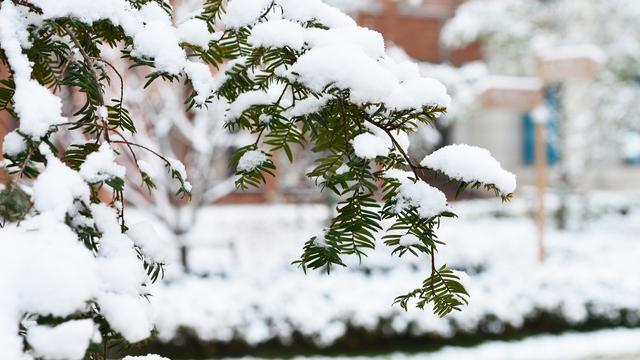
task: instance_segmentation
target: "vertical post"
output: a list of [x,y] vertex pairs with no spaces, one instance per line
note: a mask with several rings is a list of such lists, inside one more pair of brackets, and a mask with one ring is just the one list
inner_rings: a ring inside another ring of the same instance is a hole
[[535,168],[537,195],[537,201],[535,214],[535,218],[537,230],[538,242],[538,259],[541,263],[544,259],[545,253],[544,239],[545,229],[545,210],[544,201],[546,185],[547,156],[546,141],[546,134],[545,130],[546,122],[542,121],[536,121],[535,126]]

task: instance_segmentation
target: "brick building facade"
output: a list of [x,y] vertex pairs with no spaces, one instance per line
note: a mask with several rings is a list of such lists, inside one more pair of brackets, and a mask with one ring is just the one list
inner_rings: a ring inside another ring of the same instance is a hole
[[366,10],[356,15],[357,20],[360,25],[379,31],[384,37],[388,44],[394,44],[404,49],[408,55],[417,60],[435,63],[448,62],[458,65],[470,61],[480,59],[480,49],[478,45],[474,44],[465,48],[454,50],[447,49],[440,43],[440,32],[446,21],[453,16],[456,9],[465,0],[424,0],[419,4],[414,4],[393,0],[380,0]]

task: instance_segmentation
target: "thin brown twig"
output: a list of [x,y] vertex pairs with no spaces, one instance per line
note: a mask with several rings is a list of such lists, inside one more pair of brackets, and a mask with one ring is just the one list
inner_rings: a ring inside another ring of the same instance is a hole
[[[413,164],[405,150],[403,149],[395,138],[390,130],[381,124],[371,119],[365,119],[370,123],[381,129],[388,135],[392,142],[394,146],[400,153],[403,157],[409,166],[416,177],[416,179],[424,180],[419,174],[418,170],[422,170],[427,168],[419,166]],[[432,247],[430,254],[430,261],[432,276],[436,273],[435,258],[435,248]],[[432,281],[431,284],[431,290],[435,295],[435,289]]]
[[170,166],[171,162],[166,158],[157,152],[145,146],[140,144],[134,143],[124,140],[123,141],[119,140],[112,140],[111,143],[122,144],[128,144],[128,145],[136,147],[141,148],[153,154],[162,160],[168,165]]
[[124,93],[124,81],[122,76],[118,70],[109,62],[101,58],[97,59],[110,67],[115,73],[118,77],[120,82],[120,106],[122,106],[123,99]]
[[32,4],[29,2],[25,0],[12,0],[12,1],[14,4],[24,6],[28,8],[32,11],[40,15],[44,14],[43,13],[43,11],[39,6]]
[[137,168],[141,171],[140,166],[139,168],[137,157],[132,147],[130,142],[126,140],[126,139],[123,134],[122,134],[118,131],[114,129],[110,130],[117,134],[123,141],[124,141],[132,156]]

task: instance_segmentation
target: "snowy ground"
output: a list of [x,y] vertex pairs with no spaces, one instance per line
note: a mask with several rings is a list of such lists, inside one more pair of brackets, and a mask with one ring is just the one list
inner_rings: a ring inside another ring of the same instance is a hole
[[[310,205],[234,206],[211,208],[202,216],[192,239],[191,266],[200,276],[183,276],[174,268],[168,268],[167,283],[158,286],[153,301],[160,339],[170,341],[181,328],[191,329],[203,341],[227,341],[238,338],[254,345],[274,338],[286,343],[294,332],[300,333],[320,346],[328,346],[344,335],[350,326],[391,335],[449,338],[462,333],[482,332],[500,334],[506,328],[518,328],[541,312],[555,314],[576,326],[596,317],[615,324],[637,324],[640,312],[640,267],[637,256],[640,252],[640,211],[631,211],[624,216],[611,214],[592,219],[581,229],[568,232],[549,231],[547,238],[548,257],[543,265],[536,262],[536,237],[532,221],[524,216],[528,204],[516,201],[505,208],[496,203],[483,201],[452,204],[461,218],[445,221],[439,235],[448,245],[442,249],[438,262],[469,272],[470,305],[462,311],[440,320],[429,312],[412,309],[406,312],[391,304],[395,296],[413,289],[428,273],[425,259],[390,257],[383,244],[360,265],[354,260],[351,268],[327,275],[316,273],[306,275],[290,264],[300,254],[302,243],[320,230],[327,217],[326,207]],[[497,210],[503,217],[495,217]]]
[[[466,348],[460,347],[446,347],[438,351],[429,353],[407,354],[397,353],[386,355],[370,357],[297,357],[292,360],[419,360],[423,359],[436,360],[555,360],[602,359],[633,360],[640,359],[640,329],[613,329],[586,333],[570,333],[559,335],[552,335],[534,336],[521,341],[506,342],[502,341],[488,342],[479,346]],[[245,357],[241,360],[260,360],[260,358]]]

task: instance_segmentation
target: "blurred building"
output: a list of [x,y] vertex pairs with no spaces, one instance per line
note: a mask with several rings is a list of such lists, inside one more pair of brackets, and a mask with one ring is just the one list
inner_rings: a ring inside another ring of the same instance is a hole
[[371,0],[359,10],[355,17],[360,25],[381,32],[388,44],[393,44],[404,49],[408,55],[417,60],[433,63],[448,62],[458,65],[480,58],[480,47],[476,44],[460,49],[451,50],[442,45],[440,41],[440,32],[445,23],[454,13],[456,8],[466,0],[435,0],[413,1],[381,0]]
[[[336,4],[356,2],[358,6],[347,7],[360,25],[374,29],[382,33],[388,46],[394,45],[400,47],[414,60],[429,63],[446,63],[457,66],[476,60],[486,60],[494,75],[500,75],[500,65],[492,66],[491,59],[483,58],[483,50],[477,42],[457,50],[447,49],[440,40],[440,34],[444,25],[454,14],[456,10],[465,0],[332,0]],[[460,119],[453,125],[438,130],[445,133],[443,146],[449,143],[466,143],[489,149],[505,168],[516,173],[521,186],[533,184],[534,140],[533,116],[522,110],[477,107],[477,111]],[[551,116],[547,129],[548,135],[548,162],[551,166],[550,177],[552,181],[561,177],[559,166],[561,151],[577,165],[584,160],[589,149],[595,129],[587,127],[580,128],[580,117],[591,116],[590,101],[581,94],[590,85],[588,81],[574,81],[560,87],[566,93],[559,96],[558,87],[545,85],[543,96],[545,105],[558,112]],[[619,154],[597,157],[580,165],[583,169],[576,169],[576,188],[622,189],[635,187],[640,178],[640,166],[633,166],[630,161]],[[563,126],[572,139],[560,141],[560,131]],[[628,147],[640,148],[640,140],[630,141]],[[567,122],[562,116],[573,120]],[[610,152],[625,152],[617,149]]]

